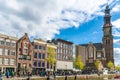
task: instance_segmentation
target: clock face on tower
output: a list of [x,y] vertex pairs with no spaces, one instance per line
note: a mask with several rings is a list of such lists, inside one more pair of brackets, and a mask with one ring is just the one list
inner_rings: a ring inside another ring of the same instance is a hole
[[108,35],[110,32],[110,28],[108,27],[109,28],[105,28],[104,31],[105,35]]

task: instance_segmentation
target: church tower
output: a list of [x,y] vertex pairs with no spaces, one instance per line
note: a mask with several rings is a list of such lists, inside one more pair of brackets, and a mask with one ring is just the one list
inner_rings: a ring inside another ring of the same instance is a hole
[[103,40],[102,38],[103,44],[103,48],[105,49],[105,53],[106,55],[105,54],[106,58],[106,64],[110,61],[112,61],[114,64],[114,59],[113,46],[113,40],[112,29],[111,18],[109,6],[107,4],[105,11],[104,21],[103,30]]

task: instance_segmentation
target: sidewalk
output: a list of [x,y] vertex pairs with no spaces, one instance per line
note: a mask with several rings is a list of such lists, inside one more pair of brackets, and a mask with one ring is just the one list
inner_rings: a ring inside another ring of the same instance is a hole
[[11,80],[22,79],[20,80],[25,79],[29,78],[27,77],[16,77],[18,76],[11,77],[11,76],[8,78],[5,77],[7,76],[3,76],[3,80]]
[[[16,76],[12,77],[11,76],[8,78],[5,77],[7,76],[3,76],[3,80],[17,80],[22,79],[20,80],[25,79],[29,78],[28,77],[29,76],[22,77],[24,76],[20,77]],[[37,76],[31,76],[30,78],[45,78],[46,76],[45,77]]]

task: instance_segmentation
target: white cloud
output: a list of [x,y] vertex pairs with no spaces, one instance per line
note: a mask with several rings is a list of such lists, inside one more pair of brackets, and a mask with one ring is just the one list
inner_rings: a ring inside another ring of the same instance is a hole
[[120,19],[118,19],[112,22],[113,28],[113,35],[117,37],[120,37],[120,24],[119,26],[120,22]]
[[[83,23],[87,22],[95,18],[96,16],[100,16],[104,14],[103,11],[107,2],[107,0],[46,0],[48,1],[44,0],[0,0],[0,33],[5,33],[11,35],[18,35],[19,37],[24,34],[23,33],[27,32],[31,36],[39,37],[45,39],[50,39],[54,37],[56,35],[54,34],[59,34],[60,29],[64,29],[72,27],[72,26],[77,27]],[[119,32],[120,27],[119,22],[120,24],[120,19],[117,20],[112,22],[113,26],[113,32],[114,36],[120,36],[120,30]],[[120,7],[119,5],[115,5],[113,9],[112,8],[112,12],[118,12]],[[109,0],[109,4],[113,5],[118,0]],[[120,50],[119,48],[115,48],[115,55],[118,54],[119,50]],[[120,41],[118,40],[114,40],[115,43],[117,43]],[[119,58],[115,57],[115,60],[118,61],[118,59]],[[94,33],[96,33],[95,31]]]
[[120,64],[120,48],[114,48],[114,53],[115,59],[114,57],[115,62],[115,66],[116,65]]
[[112,9],[111,12],[119,12],[120,10],[120,5],[119,4],[115,5]]
[[114,44],[119,45],[120,45],[120,39],[114,39]]
[[[60,33],[59,30],[69,28],[73,26],[77,27],[83,23],[88,21],[92,19],[96,16],[99,15],[103,15],[102,9],[103,10],[105,7],[106,2],[107,4],[107,0],[83,0],[47,0],[49,1],[41,0],[4,0],[0,0],[0,21],[3,23],[0,23],[0,32],[4,32],[13,35],[17,34],[19,35],[25,33],[23,32],[28,32],[30,36],[34,36],[43,38],[44,39],[50,39],[54,37],[55,35]],[[110,0],[110,4],[112,4],[113,0]],[[9,33],[8,31],[9,28]]]
[[119,22],[120,24],[120,19],[118,19],[112,22],[113,26],[113,28],[115,28],[119,29],[120,27]]

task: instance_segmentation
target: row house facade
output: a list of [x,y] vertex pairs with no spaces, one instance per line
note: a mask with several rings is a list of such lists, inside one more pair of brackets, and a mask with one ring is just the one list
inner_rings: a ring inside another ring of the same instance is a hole
[[45,60],[47,52],[47,43],[44,41],[40,39],[34,39],[34,41],[32,43],[34,48],[33,51],[33,74],[40,74],[40,72],[46,69],[46,61]]
[[25,71],[29,69],[27,68],[32,68],[33,58],[33,47],[27,34],[26,32],[24,35],[24,36],[19,39],[16,44],[16,48],[17,56],[16,54],[17,60],[16,58],[17,63],[16,67],[17,65],[17,72],[22,71],[24,73],[28,71]]
[[72,42],[61,39],[55,39],[57,40],[53,39],[52,42],[55,42],[53,43],[57,44],[57,64],[56,62],[57,68],[56,66],[57,71],[68,70],[70,71],[73,70],[73,43]]
[[58,62],[57,57],[57,53],[58,55],[57,50],[57,45],[53,43],[49,43],[48,41],[47,46],[47,52],[46,57],[47,59],[49,55],[50,57],[49,53],[50,54],[48,50],[50,47],[52,50],[53,55],[54,54],[53,58],[56,60],[54,64],[51,65],[49,62],[46,62],[46,71],[57,71],[57,66],[59,65],[55,64]]
[[3,34],[0,34],[0,70],[1,68],[2,72],[6,72],[7,70],[12,71],[16,71],[16,63],[17,65],[16,58],[16,54],[17,56],[16,51],[16,43],[18,39],[18,38],[12,36],[8,36]]
[[47,41],[44,41],[40,39],[34,39],[33,43],[32,41],[31,43],[27,33],[26,33],[19,39],[16,37],[6,35],[2,34],[0,34],[0,70],[2,70],[2,72],[6,72],[7,70],[12,71],[18,72],[19,74],[19,72],[23,74],[26,74],[27,71],[33,71],[33,74],[38,74],[42,71],[45,70],[49,70],[54,68],[56,71],[56,64],[53,65],[55,66],[50,67],[50,64],[45,60],[48,56],[48,47],[50,47],[54,49],[56,55],[55,58],[57,62],[57,45],[56,45],[53,43],[47,43]]

